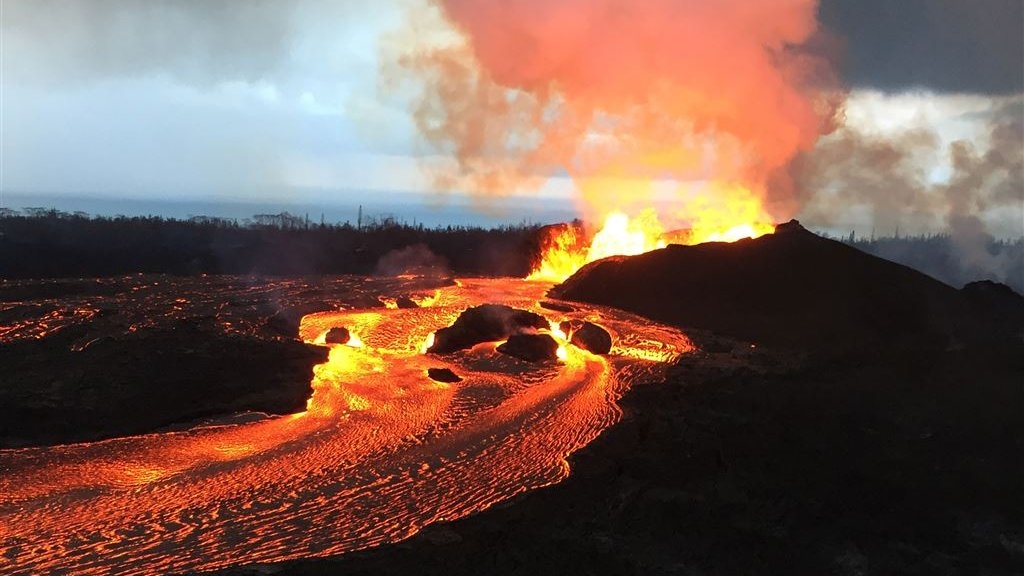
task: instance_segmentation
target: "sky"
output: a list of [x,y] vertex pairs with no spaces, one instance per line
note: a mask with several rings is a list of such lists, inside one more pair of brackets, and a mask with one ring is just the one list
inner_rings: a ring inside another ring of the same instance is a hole
[[[424,164],[443,161],[419,139],[407,91],[381,80],[382,48],[405,23],[411,0],[373,2],[317,0],[204,0],[0,0],[0,98],[3,206],[20,207],[35,198],[57,203],[63,198],[139,201],[192,201],[214,208],[238,203],[278,205],[346,206],[387,202],[398,212],[444,219],[443,207],[466,207],[457,190],[438,195],[421,169]],[[819,15],[839,55],[841,74],[850,91],[846,114],[847,127],[860,133],[898,135],[917,129],[930,131],[941,144],[924,178],[939,181],[951,175],[946,148],[958,139],[985,144],[992,115],[1006,108],[1019,117],[1024,86],[1024,2],[1009,0],[822,0]],[[829,197],[825,194],[809,203],[801,216],[834,229],[903,227],[937,231],[945,224],[921,204],[901,215],[900,205],[880,204],[878,198],[849,199],[843,211],[820,205]],[[572,206],[573,186],[564,175],[555,174],[534,194],[558,209],[550,219],[562,219]],[[984,214],[995,235],[1024,235],[1024,205],[1016,212],[1012,201]],[[524,216],[514,205],[474,204],[483,222],[520,222]]]

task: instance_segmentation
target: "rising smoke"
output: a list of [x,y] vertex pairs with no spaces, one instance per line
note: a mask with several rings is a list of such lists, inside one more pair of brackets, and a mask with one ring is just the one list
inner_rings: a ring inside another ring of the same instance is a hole
[[378,262],[375,271],[376,275],[389,276],[395,276],[411,274],[435,278],[445,278],[450,276],[448,262],[442,257],[435,254],[424,244],[415,244],[404,248],[393,250],[382,256]]
[[[931,127],[917,126],[882,134],[843,124],[846,93],[833,72],[836,41],[818,26],[816,1],[580,0],[432,0],[433,15],[457,32],[402,51],[399,72],[419,79],[421,91],[413,110],[422,138],[434,150],[455,156],[457,163],[435,172],[438,188],[497,194],[533,187],[553,174],[569,173],[590,213],[650,206],[654,186],[636,187],[633,182],[705,180],[739,184],[760,196],[771,216],[779,220],[798,214],[826,227],[853,209],[866,208],[879,230],[898,230],[901,222],[924,223],[927,228],[949,230],[962,267],[996,278],[1008,264],[985,248],[992,237],[984,222],[992,212],[1023,209],[1022,99],[1005,97],[988,118],[987,141],[946,143]],[[429,21],[430,12],[416,14],[418,38]],[[946,178],[935,177],[938,166],[951,166]],[[711,186],[711,193],[731,188]]]
[[[422,84],[413,111],[422,137],[434,150],[455,155],[458,164],[438,172],[438,186],[499,195],[534,186],[553,174],[568,172],[582,193],[586,205],[606,209],[650,205],[650,189],[623,194],[623,187],[590,186],[592,180],[711,180],[741,184],[768,199],[781,213],[793,210],[785,185],[769,191],[766,183],[799,153],[809,151],[821,135],[832,130],[835,110],[843,98],[822,47],[828,46],[817,24],[815,0],[651,0],[640,2],[629,0],[434,0],[433,13],[459,32],[414,45],[401,44],[400,72],[413,74]],[[430,14],[417,13],[406,41],[424,37],[422,29]]]
[[[816,222],[836,222],[853,208],[864,207],[870,211],[872,222],[881,233],[891,234],[901,228],[943,230],[949,234],[953,253],[963,278],[989,278],[1005,281],[1019,265],[1011,252],[993,253],[989,250],[994,234],[987,223],[997,214],[1016,224],[1002,233],[1015,237],[1024,236],[1024,97],[997,99],[992,109],[985,113],[986,133],[976,140],[960,139],[945,145],[936,131],[920,126],[892,132],[870,133],[847,125],[822,141],[815,149],[794,159],[790,173],[797,195],[805,205],[804,212]],[[949,175],[936,175],[938,166],[949,166]]]
[[[70,85],[159,74],[189,85],[208,86],[230,81],[249,82],[277,79],[291,67],[293,54],[319,26],[329,26],[332,34],[340,38],[350,35],[387,8],[376,4],[341,0],[81,0],[4,0],[2,25],[4,40],[4,73],[8,80],[56,85]],[[323,54],[324,67],[331,62],[332,54]]]
[[85,82],[100,79],[162,73],[203,84],[222,80],[257,80],[279,65],[287,55],[293,31],[291,10],[282,11],[274,0],[239,2],[223,0],[98,0],[69,2],[58,0],[5,0],[3,25],[7,55],[4,59],[8,74],[20,79],[49,83]]

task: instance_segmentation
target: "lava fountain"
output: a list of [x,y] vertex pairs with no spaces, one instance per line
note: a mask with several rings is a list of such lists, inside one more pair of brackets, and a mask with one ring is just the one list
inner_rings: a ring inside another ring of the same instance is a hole
[[542,247],[540,257],[528,279],[555,282],[562,282],[587,263],[611,256],[631,256],[662,248],[671,243],[691,245],[708,242],[732,242],[746,238],[754,238],[774,232],[770,217],[758,197],[740,188],[738,192],[728,194],[724,203],[703,202],[686,213],[688,228],[666,232],[653,211],[647,210],[632,218],[623,212],[615,210],[606,215],[603,226],[589,237],[583,228],[567,225],[548,228],[546,236],[541,239]]

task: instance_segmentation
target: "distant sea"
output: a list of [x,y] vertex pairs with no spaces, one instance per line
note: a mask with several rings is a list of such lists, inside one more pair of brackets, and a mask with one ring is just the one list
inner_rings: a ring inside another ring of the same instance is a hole
[[67,212],[81,211],[95,216],[158,216],[167,218],[186,219],[195,216],[207,216],[243,220],[257,214],[275,214],[286,212],[302,217],[308,216],[311,223],[342,224],[346,222],[355,225],[362,205],[363,223],[391,218],[398,223],[430,227],[457,226],[493,227],[502,225],[541,224],[568,221],[579,216],[569,200],[557,198],[527,198],[494,199],[483,205],[475,205],[468,197],[456,195],[441,197],[424,194],[367,192],[363,202],[349,200],[317,202],[287,201],[206,200],[189,198],[177,199],[151,199],[78,196],[5,192],[0,207],[22,210],[27,207],[51,208]]

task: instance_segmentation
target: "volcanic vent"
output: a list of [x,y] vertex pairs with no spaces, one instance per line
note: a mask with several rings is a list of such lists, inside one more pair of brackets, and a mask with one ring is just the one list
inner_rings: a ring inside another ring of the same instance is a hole
[[994,298],[977,298],[979,291],[974,285],[959,291],[910,268],[860,252],[844,244],[815,235],[794,221],[779,226],[774,234],[730,243],[708,243],[695,246],[672,245],[637,256],[609,258],[588,264],[552,291],[563,299],[612,306],[676,326],[704,329],[754,342],[817,351],[872,347],[882,345],[955,345],[965,339],[1019,337],[1024,311],[1020,297],[1006,297],[998,289]]

